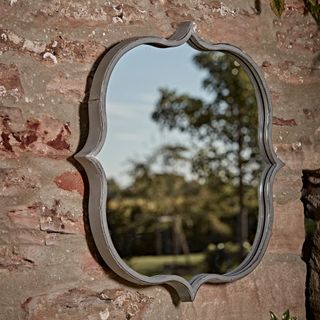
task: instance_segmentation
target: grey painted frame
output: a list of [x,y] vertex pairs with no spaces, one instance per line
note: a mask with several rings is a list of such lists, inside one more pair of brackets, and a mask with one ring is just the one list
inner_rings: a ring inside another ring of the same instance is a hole
[[[89,221],[95,243],[102,257],[110,268],[122,278],[139,285],[156,285],[167,284],[174,288],[182,301],[193,301],[200,286],[204,283],[227,283],[241,278],[253,271],[261,260],[266,250],[270,238],[273,218],[272,197],[272,185],[276,172],[284,165],[277,157],[272,146],[272,110],[270,94],[262,74],[255,62],[245,53],[238,48],[229,44],[208,44],[198,36],[195,30],[195,24],[191,22],[185,22],[178,25],[176,32],[167,39],[159,37],[149,36],[133,38],[122,41],[111,48],[102,59],[94,75],[89,98],[89,134],[85,145],[81,151],[74,156],[85,169],[89,182]],[[108,227],[106,207],[107,193],[106,175],[102,165],[96,157],[104,144],[107,133],[106,100],[107,86],[112,72],[116,64],[126,52],[140,45],[149,45],[161,48],[176,47],[186,43],[200,51],[219,51],[231,54],[236,58],[249,75],[255,88],[259,115],[258,141],[260,150],[265,166],[260,178],[259,193],[259,215],[256,235],[251,251],[241,264],[235,269],[223,275],[215,274],[198,274],[189,281],[177,275],[158,275],[150,277],[137,273],[126,264],[119,255],[115,248],[110,235]]]

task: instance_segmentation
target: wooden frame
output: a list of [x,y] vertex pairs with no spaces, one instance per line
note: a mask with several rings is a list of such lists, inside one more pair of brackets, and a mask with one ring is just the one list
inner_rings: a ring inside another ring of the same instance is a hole
[[[89,134],[85,146],[75,157],[84,168],[88,176],[90,192],[89,197],[89,222],[96,245],[102,257],[111,269],[123,278],[136,284],[145,285],[156,285],[167,284],[174,288],[182,301],[193,301],[200,286],[204,283],[224,283],[233,281],[241,278],[253,271],[261,260],[266,250],[270,237],[273,217],[272,198],[272,185],[276,172],[281,168],[282,163],[277,157],[272,146],[272,111],[270,95],[265,81],[259,68],[251,58],[237,47],[227,44],[208,44],[195,33],[195,25],[190,22],[185,22],[179,25],[175,33],[168,39],[150,36],[133,38],[122,41],[110,49],[102,59],[95,73],[90,93],[89,104]],[[140,45],[149,45],[161,48],[176,47],[186,43],[200,51],[219,51],[232,54],[247,72],[255,88],[259,117],[258,139],[261,156],[265,165],[261,176],[259,188],[259,215],[256,235],[251,251],[241,264],[235,269],[223,275],[213,274],[198,274],[189,281],[177,275],[158,275],[150,277],[137,273],[126,264],[119,255],[114,246],[109,233],[106,210],[107,190],[106,176],[102,165],[96,157],[104,144],[107,132],[106,109],[106,96],[109,79],[116,64],[126,52]]]

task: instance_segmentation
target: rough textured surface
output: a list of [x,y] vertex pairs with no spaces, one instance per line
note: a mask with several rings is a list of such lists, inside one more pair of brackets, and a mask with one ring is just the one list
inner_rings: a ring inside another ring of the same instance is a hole
[[304,206],[304,213],[307,218],[313,220],[315,225],[315,231],[307,235],[303,248],[303,258],[306,262],[307,266],[306,297],[307,315],[309,320],[320,319],[320,306],[319,304],[320,290],[320,223],[320,170],[303,170],[303,186],[301,194],[301,199]]
[[[304,297],[305,267],[300,258],[304,237],[303,210],[300,202],[301,170],[318,168],[320,147],[319,70],[318,56],[320,47],[319,31],[311,16],[304,14],[303,0],[289,0],[281,19],[274,17],[267,0],[262,1],[261,10],[254,9],[254,1],[170,0],[87,1],[80,0],[63,1],[1,0],[0,5],[0,193],[0,319],[17,319],[213,319],[225,320],[240,319],[268,319],[269,309],[280,315],[287,308],[300,319],[305,319]],[[85,178],[78,173],[78,168],[70,158],[82,143],[86,133],[86,101],[91,75],[99,56],[114,43],[126,38],[143,35],[169,36],[177,22],[191,20],[196,21],[199,34],[208,41],[232,43],[249,53],[263,70],[272,94],[274,109],[273,142],[278,155],[287,164],[276,177],[274,188],[275,219],[272,238],[267,254],[257,269],[246,278],[228,285],[206,285],[201,288],[194,303],[174,304],[170,294],[165,287],[137,288],[121,280],[100,264],[87,227],[85,210],[87,193]]]
[[[45,319],[80,319],[99,320],[114,319],[116,320],[138,318],[142,317],[146,308],[151,303],[152,299],[138,292],[132,292],[122,289],[112,289],[99,292],[90,289],[77,288],[59,292],[51,293],[29,298],[22,303],[22,307],[25,312],[25,317],[30,320]],[[78,315],[81,310],[81,316]]]

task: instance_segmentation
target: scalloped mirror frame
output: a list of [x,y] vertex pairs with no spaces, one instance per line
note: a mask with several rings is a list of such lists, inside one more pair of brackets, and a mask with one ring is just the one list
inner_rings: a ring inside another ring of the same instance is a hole
[[[185,22],[178,25],[176,32],[169,39],[152,36],[147,36],[128,39],[120,42],[111,48],[105,55],[100,62],[94,76],[90,92],[88,105],[89,119],[89,133],[86,143],[81,151],[74,156],[85,169],[89,183],[89,201],[88,210],[90,226],[96,246],[100,254],[110,268],[120,276],[128,281],[141,285],[157,285],[166,284],[174,288],[182,301],[193,301],[200,286],[205,283],[224,283],[231,282],[244,277],[254,270],[262,258],[267,248],[271,232],[273,218],[272,195],[272,185],[276,172],[284,165],[277,157],[272,146],[272,110],[270,94],[262,74],[255,62],[245,53],[235,46],[220,43],[214,44],[207,43],[198,36],[195,30],[195,24],[191,22]],[[107,199],[107,181],[104,169],[97,157],[105,141],[107,133],[106,100],[109,79],[116,64],[125,53],[141,45],[149,45],[160,48],[167,48],[179,46],[186,43],[198,51],[217,51],[232,54],[247,72],[254,86],[258,108],[258,138],[260,153],[265,167],[260,177],[259,192],[259,212],[257,229],[255,239],[251,251],[239,266],[233,270],[223,275],[215,274],[198,274],[189,281],[177,275],[157,275],[149,277],[138,273],[128,266],[119,255],[112,241],[108,228],[106,203]]]

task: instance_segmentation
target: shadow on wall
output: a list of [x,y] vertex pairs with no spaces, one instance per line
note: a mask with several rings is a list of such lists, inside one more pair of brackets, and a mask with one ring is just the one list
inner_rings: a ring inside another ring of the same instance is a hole
[[85,95],[79,106],[79,142],[76,150],[72,156],[68,158],[68,161],[78,170],[82,177],[84,185],[84,194],[82,202],[83,220],[84,227],[85,231],[85,235],[88,248],[92,256],[103,268],[107,274],[110,270],[103,260],[98,251],[95,245],[92,234],[90,228],[88,214],[89,185],[88,178],[84,170],[77,160],[74,159],[74,155],[83,148],[87,138],[89,130],[88,105],[90,89],[92,84],[93,76],[101,60],[106,52],[105,50],[98,58],[92,66],[88,74],[86,81],[85,91]]
[[[72,156],[68,158],[68,161],[78,170],[82,177],[84,185],[84,194],[82,203],[83,221],[87,245],[91,255],[102,268],[109,277],[116,279],[117,282],[131,288],[140,288],[143,286],[129,282],[112,272],[101,256],[95,244],[90,227],[88,213],[89,187],[88,178],[85,171],[78,161],[75,160],[74,155],[78,153],[82,149],[86,142],[89,131],[89,122],[88,109],[89,95],[92,85],[93,77],[100,62],[105,55],[112,47],[119,43],[115,43],[104,51],[98,58],[92,66],[87,76],[85,90],[85,96],[79,106],[79,125],[80,131],[79,142],[76,150]],[[174,291],[170,286],[163,286],[166,288],[170,295],[174,305],[179,305],[180,300],[175,290]]]
[[306,310],[307,320],[320,320],[320,241],[320,230],[319,226],[320,216],[320,169],[315,170],[303,170],[303,177],[302,175],[303,187],[301,193],[301,200],[304,206],[305,224],[306,238],[303,246],[302,259],[306,262],[307,266],[306,293]]

